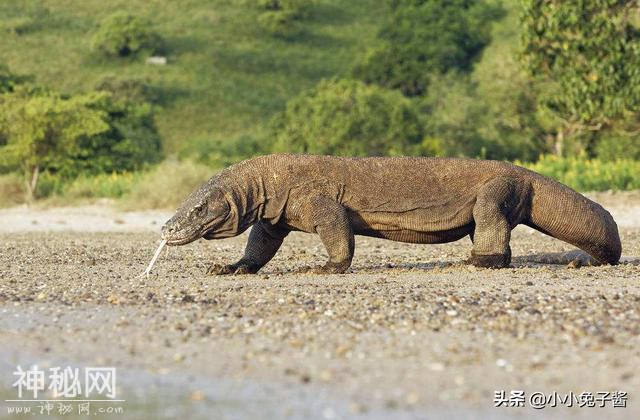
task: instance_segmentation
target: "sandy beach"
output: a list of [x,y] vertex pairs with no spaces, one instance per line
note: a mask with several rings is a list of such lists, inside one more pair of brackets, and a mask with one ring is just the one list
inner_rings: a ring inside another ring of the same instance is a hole
[[[623,265],[575,269],[529,262],[530,254],[570,250],[571,246],[524,227],[515,229],[511,244],[515,258],[511,268],[499,270],[478,269],[464,264],[471,246],[469,238],[447,245],[414,245],[357,237],[354,264],[347,274],[327,276],[295,273],[300,267],[322,263],[327,256],[317,236],[292,233],[275,258],[258,275],[214,277],[204,275],[208,264],[232,262],[241,255],[247,235],[220,241],[203,241],[165,250],[148,278],[138,278],[157,247],[159,227],[170,214],[163,212],[124,213],[102,205],[72,209],[0,209],[0,393],[5,401],[15,395],[13,370],[18,366],[116,366],[125,415],[140,418],[346,418],[559,418],[640,418],[640,194],[596,194],[618,221],[623,244]],[[626,409],[607,402],[607,408],[561,407],[531,408],[529,398],[532,393],[557,394],[626,391]],[[528,398],[524,407],[495,407],[494,397],[500,391],[523,390]],[[2,417],[11,403],[2,401]],[[115,419],[123,414],[103,415]]]

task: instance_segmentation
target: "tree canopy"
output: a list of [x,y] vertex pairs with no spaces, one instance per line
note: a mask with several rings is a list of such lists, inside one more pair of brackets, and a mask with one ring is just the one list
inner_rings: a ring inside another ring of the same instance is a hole
[[600,130],[632,117],[640,111],[640,30],[633,24],[632,13],[638,13],[640,3],[634,0],[593,0],[576,2],[557,0],[526,0],[524,4],[522,41],[523,47],[522,56],[525,67],[533,78],[545,85],[539,98],[539,105],[547,124],[561,135],[579,133],[586,130]]
[[285,112],[275,119],[274,127],[275,137],[274,150],[302,153],[345,155],[353,156],[414,154],[420,153],[420,143],[422,139],[422,127],[412,103],[399,92],[385,89],[377,86],[369,86],[359,81],[334,79],[320,82],[315,88],[301,94],[289,102]]
[[392,0],[391,5],[391,19],[379,32],[380,46],[371,50],[354,69],[354,75],[369,83],[376,83],[389,88],[399,89],[407,96],[424,95],[429,81],[429,77],[434,74],[442,74],[452,70],[465,72],[470,70],[472,64],[490,40],[491,22],[503,14],[501,8],[481,0]]
[[0,152],[4,165],[13,165],[21,167],[32,177],[28,184],[30,197],[32,196],[37,185],[38,175],[42,168],[55,169],[63,168],[71,163],[73,156],[79,152],[79,138],[92,136],[106,131],[109,127],[104,112],[90,106],[101,99],[101,94],[79,95],[67,98],[51,91],[41,91],[34,94],[30,87],[22,86],[17,88],[13,94],[4,94],[0,99],[0,112],[3,116],[0,127],[7,140]]

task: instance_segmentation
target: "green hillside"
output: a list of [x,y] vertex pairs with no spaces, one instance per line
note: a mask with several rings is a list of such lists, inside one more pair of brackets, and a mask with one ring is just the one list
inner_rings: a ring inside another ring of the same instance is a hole
[[[148,206],[172,206],[185,192],[215,169],[260,153],[281,152],[363,155],[459,156],[517,161],[583,190],[639,188],[640,151],[640,4],[626,0],[622,8],[603,0],[580,2],[520,0],[113,0],[0,0],[0,206],[49,197],[82,198],[107,197],[151,197],[155,187],[173,199]],[[147,60],[152,55],[161,56],[167,63],[154,65]],[[170,183],[175,193],[166,194],[166,184]]]
[[[203,142],[212,140],[231,141],[242,136],[254,136],[274,112],[282,110],[287,99],[323,78],[349,74],[354,58],[375,42],[376,33],[387,9],[384,2],[368,0],[348,1],[324,0],[313,3],[302,34],[294,40],[284,40],[266,34],[256,23],[259,10],[248,0],[198,0],[182,1],[144,0],[111,1],[95,0],[70,0],[28,1],[0,0],[0,58],[14,73],[32,75],[35,81],[65,92],[74,93],[92,89],[99,81],[108,76],[147,78],[158,98],[157,124],[167,153],[180,152],[189,142]],[[168,64],[164,66],[146,64],[144,59],[104,59],[91,51],[91,37],[102,19],[117,11],[125,11],[148,19],[166,40]]]

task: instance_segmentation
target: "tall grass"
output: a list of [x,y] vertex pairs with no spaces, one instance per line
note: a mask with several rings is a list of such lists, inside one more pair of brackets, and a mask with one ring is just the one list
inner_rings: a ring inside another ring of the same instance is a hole
[[640,161],[630,160],[603,161],[596,159],[588,159],[583,156],[562,158],[551,155],[540,156],[538,161],[534,163],[527,163],[515,162],[519,165],[555,179],[564,184],[579,191],[631,190],[640,188]]
[[131,193],[137,183],[144,177],[143,173],[124,172],[124,173],[103,174],[92,176],[80,176],[64,187],[62,195],[70,200],[86,198],[121,198]]
[[[215,171],[207,166],[189,161],[174,162],[166,161],[146,171],[92,175],[84,175],[72,180],[65,180],[48,173],[43,173],[37,190],[37,198],[44,199],[45,206],[71,205],[104,198],[115,199],[123,209],[173,209],[194,189],[213,175]],[[0,207],[15,206],[26,202],[26,196],[24,178],[17,174],[0,175]]]
[[12,173],[10,174],[6,174],[0,175],[0,208],[14,206],[25,202],[26,194],[24,179],[17,174]]

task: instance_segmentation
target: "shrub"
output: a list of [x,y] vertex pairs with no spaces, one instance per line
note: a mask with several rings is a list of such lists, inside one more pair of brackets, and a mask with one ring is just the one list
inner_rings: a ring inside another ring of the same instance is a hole
[[258,17],[258,23],[262,29],[271,35],[286,39],[292,38],[301,33],[301,28],[294,14],[288,11],[267,11],[262,13]]
[[123,12],[118,12],[109,16],[102,21],[99,28],[93,36],[93,49],[108,57],[124,57],[133,56],[144,53],[149,54],[160,53],[163,49],[164,43],[160,35],[152,29],[150,22],[145,19]]
[[135,184],[139,181],[142,176],[140,173],[134,173],[128,172],[118,173],[114,173],[108,174],[100,174],[91,176],[85,175],[81,175],[70,182],[63,187],[61,193],[66,199],[94,198],[120,198],[129,193],[133,190]]
[[[60,198],[69,202],[74,200],[104,198],[122,199],[121,204],[127,209],[175,208],[191,191],[212,176],[213,172],[209,167],[189,161],[175,162],[166,161],[148,170],[136,172],[104,173],[93,175],[83,174],[73,179],[65,178],[47,171],[41,174],[36,195],[39,198]],[[16,204],[24,201],[25,193],[24,180],[16,174],[0,175],[0,206]]]
[[10,92],[14,91],[15,87],[28,81],[28,77],[18,75],[11,73],[7,67],[1,64],[0,65],[0,93]]
[[189,161],[175,162],[165,161],[151,170],[143,174],[132,188],[130,193],[125,197],[124,206],[129,209],[153,209],[157,208],[174,209],[197,187],[213,175],[213,171],[206,166]]
[[98,110],[106,115],[105,119],[109,127],[105,132],[92,136],[87,136],[80,139],[78,152],[74,157],[74,165],[69,175],[73,176],[81,172],[93,174],[140,170],[149,164],[159,162],[162,156],[161,141],[155,122],[153,108],[151,104],[143,102],[139,103],[118,99],[108,95],[102,100],[91,105],[92,108]]
[[614,161],[620,159],[627,159],[640,160],[640,140],[639,136],[608,135],[604,134],[598,139],[594,149],[596,157],[604,161]]
[[398,92],[392,91],[376,86],[368,86],[361,82],[350,80],[326,80],[320,82],[316,87],[291,100],[282,114],[276,117],[273,123],[275,141],[272,150],[279,152],[289,152],[362,156],[371,155],[421,154],[422,128],[411,101]]
[[620,160],[607,162],[596,159],[589,159],[585,156],[561,158],[553,155],[544,155],[535,163],[529,164],[515,163],[550,177],[568,186],[580,191],[630,190],[640,188],[640,179],[637,175],[640,171],[640,161],[632,160]]
[[130,172],[91,175],[87,174],[83,174],[71,179],[60,176],[47,171],[41,174],[35,196],[39,199],[57,197],[67,201],[70,200],[100,198],[119,198],[127,194],[133,189],[133,185],[141,178],[141,172],[134,173]]
[[300,34],[303,28],[299,21],[308,16],[310,7],[312,3],[311,0],[258,0],[258,7],[264,11],[258,17],[258,25],[265,31],[274,36],[286,39],[290,39]]
[[69,181],[67,178],[66,181],[63,177],[55,175],[48,171],[44,171],[44,172],[40,174],[39,181],[36,189],[34,193],[34,197],[39,199],[62,195],[64,191],[66,185]]

